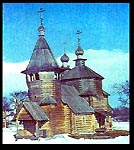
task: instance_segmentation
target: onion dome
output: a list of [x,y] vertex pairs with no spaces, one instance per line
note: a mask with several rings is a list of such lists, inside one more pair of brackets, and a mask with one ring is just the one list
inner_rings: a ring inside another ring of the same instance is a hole
[[64,53],[64,55],[60,58],[61,62],[68,62],[69,61],[69,57]]
[[38,29],[38,30],[40,34],[40,35],[44,35],[44,33],[45,29],[43,25],[41,25]]
[[77,56],[85,54],[84,53],[84,51],[83,50],[79,45],[77,49],[75,52],[75,53]]

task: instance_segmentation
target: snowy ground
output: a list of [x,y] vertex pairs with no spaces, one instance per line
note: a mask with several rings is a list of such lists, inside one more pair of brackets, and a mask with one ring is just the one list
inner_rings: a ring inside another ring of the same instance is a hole
[[[9,128],[3,128],[3,135],[2,139],[3,139],[2,143],[5,144],[130,144],[129,141],[129,137],[131,136],[121,136],[111,139],[83,139],[85,138],[75,139],[70,137],[69,138],[67,134],[55,135],[54,137],[50,138],[41,138],[38,140],[22,139],[18,139],[16,142],[14,136],[12,136],[16,133],[16,129],[15,127],[11,127]],[[113,122],[113,127],[114,129],[123,130],[129,130],[129,122]]]

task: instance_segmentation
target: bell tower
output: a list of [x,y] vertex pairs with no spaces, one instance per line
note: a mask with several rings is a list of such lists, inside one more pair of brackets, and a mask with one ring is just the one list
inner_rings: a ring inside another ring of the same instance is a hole
[[[55,58],[52,52],[50,47],[45,38],[45,28],[43,24],[43,19],[42,14],[45,10],[41,8],[40,9],[38,12],[40,13],[40,25],[38,29],[39,33],[39,36],[34,48],[31,58],[27,67],[26,70],[25,70],[20,73],[24,73],[26,76],[26,81],[28,88],[29,97],[31,101],[39,101],[43,98],[47,97],[48,95],[53,97],[56,98],[56,95],[59,95],[57,89],[59,89],[60,88],[60,84],[58,79],[58,75],[59,67]],[[57,87],[58,85],[58,88]]]

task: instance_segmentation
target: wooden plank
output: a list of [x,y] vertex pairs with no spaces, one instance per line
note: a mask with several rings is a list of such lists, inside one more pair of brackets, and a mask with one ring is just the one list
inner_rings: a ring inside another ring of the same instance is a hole
[[86,132],[90,132],[95,130],[95,128],[99,127],[96,125],[96,121],[94,115],[95,114],[87,115],[76,115],[74,113],[72,118],[73,124],[72,129],[73,129],[72,133]]
[[41,106],[41,108],[45,111],[48,116],[50,120],[49,125],[48,124],[41,127],[42,130],[52,131],[52,133],[51,134],[49,133],[46,134],[50,135],[63,133],[67,133],[69,132],[70,134],[70,107],[69,109],[67,105],[63,105],[53,106],[53,107],[49,105],[50,106]]

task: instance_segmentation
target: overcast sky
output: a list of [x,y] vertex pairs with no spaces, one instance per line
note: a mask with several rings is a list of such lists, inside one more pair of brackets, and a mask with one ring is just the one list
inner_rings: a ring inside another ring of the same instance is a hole
[[86,65],[104,77],[103,84],[103,89],[112,95],[109,97],[111,106],[117,106],[118,104],[117,100],[112,92],[112,88],[111,88],[114,83],[119,83],[129,79],[129,4],[125,3],[3,3],[3,94],[4,96],[13,91],[22,90],[27,90],[25,75],[20,73],[21,71],[26,69],[27,66],[32,53],[39,34],[38,32],[38,28],[40,25],[40,17],[38,12],[39,8],[43,8],[46,10],[43,14],[43,23],[46,29],[45,33],[45,37],[51,49],[59,64],[61,66],[60,57],[64,52],[64,48],[70,59],[69,63],[71,67],[74,67],[74,63],[72,60],[76,58],[75,53],[76,48],[77,50],[77,37],[76,32],[79,28],[82,32],[80,36],[81,41],[81,46],[84,50],[83,58],[87,58]]

